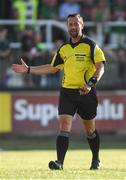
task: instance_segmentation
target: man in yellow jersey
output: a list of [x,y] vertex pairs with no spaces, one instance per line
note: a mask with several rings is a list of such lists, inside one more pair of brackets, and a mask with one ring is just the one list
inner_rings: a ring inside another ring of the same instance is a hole
[[87,137],[88,142],[92,153],[92,159],[90,169],[100,169],[99,148],[100,142],[99,135],[96,129],[95,124],[95,118],[97,110],[97,105],[98,103],[95,90],[95,86],[102,76],[104,72],[104,68],[105,58],[103,53],[96,43],[82,33],[84,26],[83,18],[78,14],[70,14],[67,19],[67,26],[70,37],[69,41],[61,46],[55,54],[51,64],[43,65],[34,67],[32,66],[30,67],[25,64],[23,60],[21,65],[17,64],[13,64],[12,68],[15,72],[20,73],[44,74],[55,73],[61,69],[64,71],[64,76],[62,82],[62,86],[60,91],[59,106],[58,110],[59,112],[59,133],[56,140],[57,157],[57,161],[49,161],[49,168],[52,170],[58,170],[63,169],[63,165],[66,153],[68,149],[69,141],[69,135],[71,130],[72,124],[72,119],[75,113],[78,113],[83,123]]

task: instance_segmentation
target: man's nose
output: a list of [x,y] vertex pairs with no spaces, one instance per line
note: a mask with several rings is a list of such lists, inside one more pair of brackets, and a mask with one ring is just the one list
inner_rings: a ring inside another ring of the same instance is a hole
[[74,30],[76,29],[75,25],[72,25],[71,29]]

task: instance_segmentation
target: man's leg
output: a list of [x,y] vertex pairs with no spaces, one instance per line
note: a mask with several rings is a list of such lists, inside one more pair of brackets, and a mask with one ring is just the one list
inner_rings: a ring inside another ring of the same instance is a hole
[[66,153],[68,149],[69,143],[69,135],[71,130],[72,122],[72,116],[68,115],[60,115],[59,117],[59,121],[60,131],[57,137],[56,144],[57,156],[57,160],[55,161],[50,161],[49,166],[49,168],[53,170],[54,169],[63,169],[63,165]]
[[92,154],[92,163],[90,169],[99,169],[100,167],[99,151],[100,144],[100,140],[99,135],[96,129],[95,128],[95,121],[94,119],[92,120],[83,120],[83,122],[86,132],[87,138]]

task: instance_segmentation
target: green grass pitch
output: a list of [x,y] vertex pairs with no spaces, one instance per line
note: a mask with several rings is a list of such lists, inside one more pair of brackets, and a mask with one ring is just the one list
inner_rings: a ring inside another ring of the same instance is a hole
[[[66,179],[86,179],[84,180],[93,179],[101,179],[107,180],[114,179],[112,180],[119,179],[126,179],[126,155],[125,142],[111,143],[103,143],[101,149],[100,154],[103,166],[101,170],[97,171],[97,170],[93,171],[89,170],[91,155],[87,145],[85,145],[81,142],[74,142],[70,147],[65,159],[64,170],[60,171],[52,171],[48,169],[48,162],[55,159],[56,153],[54,147],[54,141],[47,142],[25,141],[14,141],[12,142],[8,140],[6,141],[1,140],[0,142],[2,147],[0,153],[0,180],[5,179],[9,180],[10,179],[17,179],[21,180],[28,179],[26,180],[39,179],[53,179],[57,180]],[[86,148],[83,146],[87,146]]]

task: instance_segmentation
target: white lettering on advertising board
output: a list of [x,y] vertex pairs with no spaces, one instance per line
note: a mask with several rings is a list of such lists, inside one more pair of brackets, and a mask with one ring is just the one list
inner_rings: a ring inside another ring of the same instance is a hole
[[[27,120],[34,121],[40,121],[41,125],[44,126],[48,126],[49,122],[54,119],[57,118],[58,114],[57,109],[58,109],[57,105],[52,104],[50,103],[38,104],[34,104],[30,103],[25,99],[19,99],[15,101],[14,106],[14,110],[15,114],[14,115],[14,119],[17,121],[23,121]],[[104,99],[102,103],[98,105],[98,110],[96,119],[99,120],[103,120],[101,119],[108,120],[123,120],[124,118],[124,112],[125,112],[123,103],[113,103],[108,99]]]
[[106,120],[123,120],[124,118],[124,104],[122,103],[114,104],[116,103],[110,103],[112,102],[108,99],[104,99],[101,105],[100,103],[98,106],[97,112],[97,116],[96,119],[99,120],[103,119]]
[[27,100],[23,99],[18,99],[20,100],[15,101],[14,107],[16,112],[14,116],[15,119],[19,121],[23,121],[27,119],[33,121],[38,121],[36,120],[40,121],[42,126],[46,126],[50,123],[48,122],[52,120],[55,118],[57,118],[57,106],[56,106],[53,104],[29,104]]

